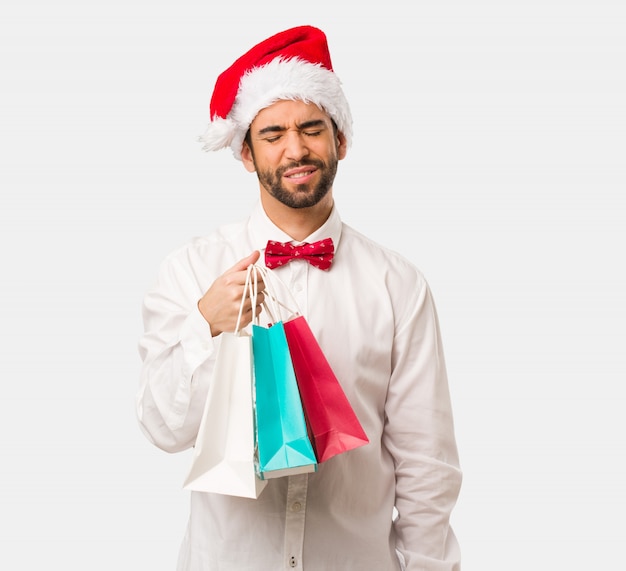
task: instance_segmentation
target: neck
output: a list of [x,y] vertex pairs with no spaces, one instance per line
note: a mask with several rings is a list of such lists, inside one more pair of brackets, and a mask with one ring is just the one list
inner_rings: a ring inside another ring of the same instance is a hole
[[298,209],[289,207],[278,201],[266,192],[261,192],[261,202],[265,212],[270,220],[279,228],[296,241],[301,241],[321,227],[327,220],[333,208],[332,192],[329,192],[320,203],[314,206],[305,208]]

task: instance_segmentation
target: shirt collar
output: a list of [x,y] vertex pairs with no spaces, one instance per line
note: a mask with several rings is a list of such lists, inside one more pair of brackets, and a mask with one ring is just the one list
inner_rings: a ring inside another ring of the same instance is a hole
[[280,242],[293,242],[297,244],[304,242],[314,242],[318,240],[330,237],[333,241],[335,246],[335,251],[337,251],[340,241],[342,226],[341,219],[335,204],[333,207],[330,216],[322,226],[304,239],[302,242],[298,242],[282,230],[277,227],[269,218],[265,212],[260,201],[258,201],[251,214],[249,221],[249,228],[250,234],[254,248],[263,252],[269,239]]

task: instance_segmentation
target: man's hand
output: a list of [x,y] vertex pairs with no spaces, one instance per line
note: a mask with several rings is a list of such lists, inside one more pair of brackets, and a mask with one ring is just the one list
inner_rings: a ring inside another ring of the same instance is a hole
[[[198,306],[199,310],[210,326],[212,337],[216,336],[223,332],[231,332],[235,330],[246,279],[247,267],[257,261],[260,255],[260,251],[254,251],[253,253],[241,260],[219,277],[214,282],[199,301]],[[241,330],[252,321],[252,309],[250,296],[247,292],[239,326]],[[263,291],[265,286],[260,275],[257,276],[258,291],[256,312],[258,316],[264,297]]]

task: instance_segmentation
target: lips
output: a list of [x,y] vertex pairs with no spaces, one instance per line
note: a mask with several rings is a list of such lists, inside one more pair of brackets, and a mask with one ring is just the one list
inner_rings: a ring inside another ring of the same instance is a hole
[[286,178],[295,182],[305,181],[312,175],[316,172],[317,168],[313,166],[308,165],[292,169],[286,170],[283,176]]

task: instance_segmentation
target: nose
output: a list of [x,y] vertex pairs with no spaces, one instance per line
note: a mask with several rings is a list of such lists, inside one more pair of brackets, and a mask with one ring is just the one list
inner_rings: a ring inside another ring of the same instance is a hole
[[288,159],[295,161],[299,161],[305,156],[309,154],[307,143],[306,145],[305,135],[297,131],[289,131],[285,138],[285,154]]

